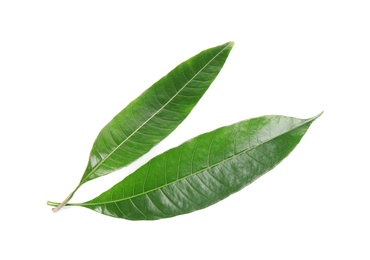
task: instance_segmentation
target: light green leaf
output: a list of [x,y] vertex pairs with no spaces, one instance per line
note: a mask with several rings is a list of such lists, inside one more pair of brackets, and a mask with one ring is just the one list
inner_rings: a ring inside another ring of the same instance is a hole
[[109,216],[134,220],[152,220],[171,217],[187,213],[207,207],[225,198],[249,184],[273,168],[287,156],[296,146],[316,118],[300,119],[282,116],[265,116],[247,120],[203,134],[157,156],[114,186],[94,199],[80,204],[70,204],[88,208]]
[[208,49],[200,53],[179,65],[144,92],[113,118],[100,132],[93,145],[87,167],[78,186],[67,198],[64,202],[53,210],[57,212],[65,203],[69,201],[75,192],[82,184],[99,177],[106,175],[131,163],[146,153],[154,146],[166,137],[184,120],[206,91],[220,71],[224,64],[233,46],[233,42],[229,42],[222,45]]

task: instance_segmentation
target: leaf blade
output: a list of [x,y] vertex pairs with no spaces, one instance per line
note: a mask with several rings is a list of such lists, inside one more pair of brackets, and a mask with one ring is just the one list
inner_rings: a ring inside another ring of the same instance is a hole
[[233,42],[229,42],[222,45],[211,48],[203,51],[184,62],[179,65],[165,76],[151,86],[112,119],[100,132],[95,141],[91,151],[88,164],[80,182],[82,184],[93,179],[106,175],[129,164],[147,152],[154,146],[167,136],[185,119],[219,73],[233,46]]
[[299,142],[311,124],[318,116],[308,120],[279,116],[266,116],[243,121],[203,134],[190,140],[175,148],[169,150],[154,158],[111,188],[94,199],[78,205],[91,209],[106,215],[134,220],[150,220],[171,217],[192,212],[209,206],[221,200],[238,191],[273,168],[291,152]]

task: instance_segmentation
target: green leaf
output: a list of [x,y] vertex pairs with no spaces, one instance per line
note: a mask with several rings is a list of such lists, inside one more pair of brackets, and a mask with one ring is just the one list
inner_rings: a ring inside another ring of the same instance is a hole
[[81,181],[83,183],[110,173],[127,165],[134,161],[146,153],[154,146],[170,134],[187,116],[206,91],[220,71],[233,45],[231,42],[204,51],[182,63],[144,92],[117,115],[100,132],[92,148],[88,165]]
[[53,210],[57,212],[65,203],[69,201],[75,192],[83,183],[108,174],[131,163],[146,153],[154,146],[166,137],[184,120],[206,91],[220,71],[224,64],[233,46],[234,42],[229,42],[222,45],[208,49],[200,53],[179,65],[144,92],[111,120],[101,131],[94,142],[86,169],[79,184],[76,188],[59,207]]
[[80,204],[71,204],[85,207],[109,216],[134,220],[152,220],[171,217],[187,213],[207,207],[221,200],[238,191],[274,167],[286,157],[296,146],[316,118],[300,119],[282,116],[265,116],[247,120],[203,134],[157,156],[114,186],[94,199]]

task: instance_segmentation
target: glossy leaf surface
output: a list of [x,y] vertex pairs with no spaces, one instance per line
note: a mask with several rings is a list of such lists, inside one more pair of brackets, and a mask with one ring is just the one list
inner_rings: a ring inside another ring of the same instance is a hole
[[89,162],[81,180],[81,184],[112,172],[129,164],[146,153],[167,136],[185,119],[216,77],[224,64],[233,45],[233,42],[229,42],[223,45],[208,49],[202,52],[179,65],[144,92],[117,115],[103,128],[97,137],[91,150]]
[[238,191],[274,167],[286,157],[297,145],[311,124],[317,117],[309,119],[302,119],[280,116],[265,116],[243,121],[203,134],[157,156],[114,186],[91,201],[76,205],[83,206],[109,216],[134,220],[152,220],[171,217],[187,213],[207,207],[221,200]]

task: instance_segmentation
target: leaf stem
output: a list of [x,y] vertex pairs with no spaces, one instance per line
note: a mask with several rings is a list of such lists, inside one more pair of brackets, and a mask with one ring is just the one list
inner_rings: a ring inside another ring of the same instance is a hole
[[57,203],[48,201],[47,204],[51,206],[57,206],[51,210],[54,212],[55,213],[61,209],[62,207],[66,206],[69,201],[73,196],[74,194],[81,185],[80,183],[63,202],[59,204]]
[[59,205],[61,203],[57,202],[47,201],[47,205],[50,206],[55,206],[55,207]]

